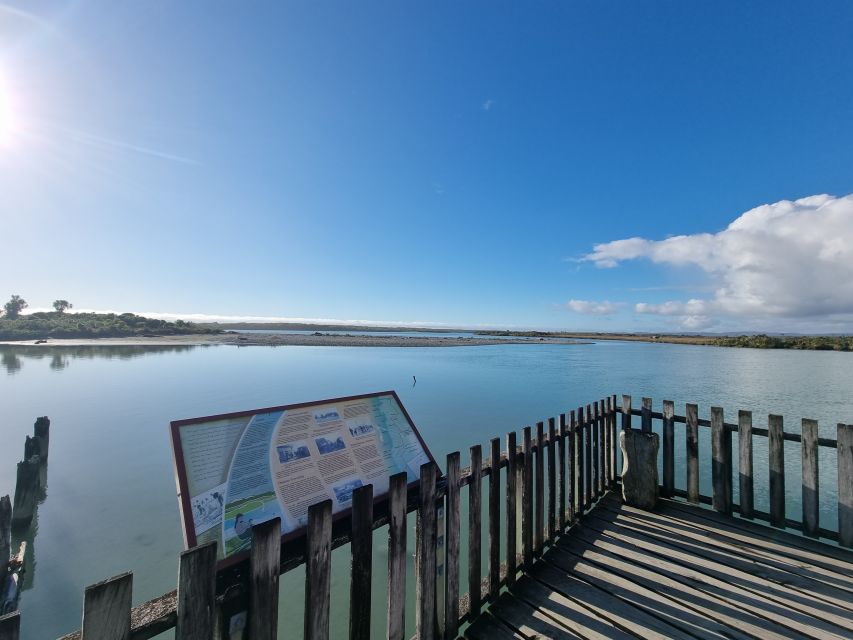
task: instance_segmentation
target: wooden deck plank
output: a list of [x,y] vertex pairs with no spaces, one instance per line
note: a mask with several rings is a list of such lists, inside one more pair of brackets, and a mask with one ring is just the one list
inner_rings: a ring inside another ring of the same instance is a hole
[[605,518],[593,513],[586,521],[586,525],[598,530],[606,535],[637,545],[646,553],[652,553],[674,560],[680,564],[700,570],[704,573],[746,588],[760,595],[813,617],[814,624],[830,633],[838,634],[839,630],[849,628],[853,620],[849,613],[806,593],[772,581],[727,564],[721,564],[697,554],[685,537],[675,541],[649,527],[633,525],[629,522],[614,522],[605,514]]
[[838,595],[851,602],[849,608],[853,608],[853,579],[838,573],[827,567],[796,560],[765,550],[757,544],[759,540],[753,537],[750,542],[744,542],[712,528],[702,527],[682,519],[674,519],[668,515],[643,511],[630,507],[620,505],[617,501],[609,500],[602,504],[602,508],[615,512],[620,510],[626,515],[635,517],[648,522],[653,522],[655,526],[679,536],[683,535],[709,546],[726,550],[768,566],[826,584],[838,590]]
[[465,637],[474,640],[496,640],[524,639],[527,637],[515,632],[488,613],[484,613],[477,618],[465,631]]
[[790,637],[792,630],[810,637],[822,637],[822,632],[809,636],[810,626],[807,620],[794,620],[787,625],[777,619],[785,616],[787,610],[781,607],[767,611],[766,602],[744,590],[733,589],[728,585],[705,580],[703,576],[665,560],[641,554],[631,553],[630,546],[582,528],[576,532],[569,550],[574,554],[581,554],[588,560],[632,576],[634,580],[654,591],[680,599],[689,606],[723,623],[741,630],[746,637],[781,640]]
[[652,593],[631,580],[577,557],[561,552],[558,544],[553,553],[549,553],[548,561],[564,571],[569,572],[648,613],[666,622],[678,630],[677,636],[701,638],[731,638],[731,630],[686,607],[678,601]]
[[771,530],[765,525],[741,518],[727,517],[707,509],[701,508],[697,509],[675,500],[660,500],[658,508],[659,512],[671,509],[678,511],[686,518],[700,518],[711,521],[723,528],[736,529],[765,540],[768,544],[775,543],[778,551],[793,557],[804,552],[826,559],[830,558],[839,563],[837,571],[853,576],[853,552],[808,538],[776,529]]
[[753,556],[744,556],[723,545],[713,546],[703,539],[677,528],[677,524],[664,525],[638,512],[630,513],[624,510],[616,512],[605,508],[597,511],[595,516],[649,535],[657,539],[668,538],[677,542],[679,549],[693,555],[696,561],[707,561],[719,564],[731,569],[743,572],[777,585],[782,585],[798,591],[805,596],[802,600],[813,600],[810,606],[819,607],[823,612],[845,617],[853,612],[853,600],[849,592],[801,575],[774,567]]
[[623,639],[627,640],[636,637],[617,628],[605,619],[598,617],[590,611],[578,606],[575,602],[555,592],[540,582],[528,576],[524,576],[512,591],[513,597],[523,600],[546,615],[556,620],[564,627],[583,638],[590,640],[604,640]]
[[581,636],[574,634],[564,627],[556,620],[546,615],[528,603],[514,597],[509,593],[504,593],[490,608],[491,614],[523,635],[530,638],[549,638],[555,640],[578,640]]
[[679,630],[638,608],[610,594],[551,564],[547,559],[534,565],[529,574],[558,594],[575,603],[578,608],[586,608],[620,629],[633,635],[651,640],[666,640],[679,634]]

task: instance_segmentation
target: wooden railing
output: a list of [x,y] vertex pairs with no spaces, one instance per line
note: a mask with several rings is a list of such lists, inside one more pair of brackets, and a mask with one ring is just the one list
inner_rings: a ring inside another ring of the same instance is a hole
[[[752,428],[751,414],[741,411],[738,425],[724,423],[722,410],[713,408],[710,420],[699,419],[696,405],[687,405],[685,416],[675,415],[673,402],[664,402],[662,413],[653,412],[651,399],[644,398],[641,410],[633,410],[630,396],[624,396],[620,408],[614,395],[522,430],[520,444],[515,431],[490,441],[487,459],[479,445],[470,448],[470,466],[462,469],[460,452],[447,455],[445,477],[433,463],[421,467],[419,484],[408,492],[406,474],[391,476],[388,498],[375,502],[371,485],[354,491],[352,517],[333,522],[330,500],[310,507],[306,537],[282,547],[278,520],[255,525],[249,563],[235,572],[217,574],[214,542],[181,553],[177,590],[131,609],[132,573],[124,574],[85,589],[82,630],[62,639],[147,639],[173,627],[177,639],[226,638],[228,612],[247,609],[249,640],[275,638],[278,629],[279,575],[306,564],[304,637],[309,640],[329,637],[331,550],[350,543],[351,554],[349,638],[370,637],[374,530],[388,527],[387,603],[384,635],[391,640],[405,640],[414,631],[406,628],[407,514],[417,512],[415,542],[415,634],[422,638],[456,638],[460,626],[471,620],[559,537],[566,534],[619,479],[616,413],[622,413],[622,428],[630,427],[632,415],[640,415],[641,430],[652,431],[654,420],[661,420],[662,494],[713,505],[718,511],[765,519],[778,526],[791,526],[850,545],[853,504],[853,426],[838,426],[838,440],[818,439],[816,425],[806,427],[801,435],[783,432],[781,419],[771,416],[768,429]],[[818,526],[816,450],[821,446],[838,448],[839,533]],[[803,524],[785,518],[782,442],[803,442],[804,493]],[[771,473],[771,512],[763,514],[752,505],[752,438],[768,437]],[[711,427],[713,496],[699,493],[699,427]],[[684,423],[686,491],[675,489],[674,427]],[[732,432],[739,431],[740,504],[732,503]],[[444,534],[444,580],[437,575],[437,539]],[[461,527],[468,526],[468,549],[461,549]],[[437,509],[444,507],[445,529],[439,533]],[[0,640],[17,640],[13,630],[5,635],[0,621]],[[467,523],[462,524],[462,498],[467,496]],[[460,581],[462,559],[467,559],[467,581]],[[444,615],[439,619],[439,593],[444,595]],[[19,623],[13,615],[6,624],[9,630]],[[488,486],[488,502],[482,502],[483,485]],[[501,490],[507,498],[502,509]]]
[[[641,430],[651,432],[655,420],[661,421],[662,477],[661,494],[666,497],[682,497],[693,503],[711,504],[716,511],[729,515],[736,513],[744,518],[765,520],[775,527],[795,529],[810,537],[821,537],[836,541],[842,546],[853,547],[853,425],[837,424],[837,439],[819,437],[817,420],[802,419],[800,433],[784,431],[782,415],[769,414],[766,428],[753,427],[753,412],[739,410],[737,424],[725,422],[723,408],[712,407],[710,420],[698,418],[698,405],[687,403],[684,416],[675,414],[673,401],[663,401],[662,412],[653,411],[652,398],[643,398],[641,409],[633,409],[631,396],[623,396],[621,408],[623,429],[630,424],[631,416],[641,416]],[[820,503],[828,497],[821,497],[819,468],[820,448],[837,450],[837,529],[823,528],[820,521]],[[786,483],[785,442],[800,442],[800,464],[802,471],[802,517],[800,521],[786,517]],[[753,448],[755,438],[765,438],[769,465],[769,512],[755,508]],[[711,427],[711,451],[712,495],[701,494],[699,488],[699,427]],[[685,424],[686,458],[686,490],[675,489],[675,424]],[[737,458],[739,503],[733,501],[733,432],[738,434]]]

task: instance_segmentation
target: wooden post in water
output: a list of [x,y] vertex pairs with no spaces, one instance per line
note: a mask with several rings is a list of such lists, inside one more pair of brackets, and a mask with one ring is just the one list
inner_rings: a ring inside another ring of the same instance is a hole
[[129,640],[131,624],[132,582],[132,572],[128,572],[90,586],[85,589],[81,640]]
[[492,602],[497,599],[500,588],[500,524],[501,520],[500,505],[500,469],[501,455],[499,438],[493,438],[490,442],[491,449],[490,454],[491,461],[489,481],[489,598]]
[[753,460],[752,437],[752,412],[740,410],[738,416],[739,471],[740,515],[745,518],[753,519]]
[[29,527],[35,513],[36,504],[39,487],[39,474],[40,460],[38,456],[33,456],[18,463],[17,468],[17,478],[12,517],[12,526],[16,528],[24,528]]
[[771,414],[769,418],[769,487],[770,509],[770,521],[772,526],[785,528],[785,479],[784,456],[784,441],[783,420],[782,416]]
[[[406,552],[407,520],[407,474],[405,471],[389,477],[388,577],[387,609],[388,613],[387,624],[387,640],[406,640],[405,627],[406,578],[407,556]],[[456,524],[458,525],[458,509]],[[457,565],[457,581],[458,579],[458,563]],[[457,461],[460,454],[456,453]]]
[[216,563],[217,546],[215,541],[181,552],[179,562],[179,577],[177,595],[177,613],[175,637],[180,640],[209,640],[213,638],[216,607],[215,597]]
[[444,637],[449,640],[455,639],[458,634],[459,602],[460,526],[460,452],[453,452],[447,456],[446,518],[445,523],[445,540],[446,548],[445,575],[445,608]]
[[416,550],[416,631],[418,638],[434,638],[436,634],[436,522],[435,496],[436,490],[437,469],[435,463],[429,462],[420,467],[419,500],[416,533],[417,537]]
[[802,445],[802,507],[803,529],[804,534],[811,537],[819,537],[819,483],[818,460],[818,424],[816,420],[803,419],[801,435]]
[[663,400],[663,422],[662,431],[663,439],[662,454],[663,462],[662,466],[663,474],[663,497],[673,498],[674,494],[674,474],[675,470],[674,459],[674,403],[670,400]]
[[46,463],[48,458],[49,444],[50,421],[47,416],[43,416],[37,418],[34,424],[34,437],[39,441],[39,454],[43,463]]
[[507,505],[506,516],[506,534],[507,538],[506,553],[507,574],[506,575],[507,585],[512,586],[515,582],[517,550],[516,530],[517,524],[517,451],[516,432],[507,433],[507,445],[508,459],[506,481],[506,501]]
[[853,425],[837,424],[837,451],[838,461],[837,465],[838,487],[838,509],[839,545],[849,548],[853,546]]
[[20,611],[15,611],[8,614],[0,616],[0,640],[19,640],[20,628]]
[[698,409],[697,404],[686,404],[686,436],[687,472],[687,483],[688,501],[695,504],[699,504],[699,489],[698,434]]
[[12,506],[10,498],[7,494],[6,496],[0,497],[0,599],[6,586],[2,583],[5,578],[7,565],[11,555],[11,534]]
[[711,407],[712,462],[713,508],[717,511],[726,515],[731,515],[732,507],[731,460],[731,445],[724,424],[724,413],[721,407]]
[[367,484],[354,490],[352,495],[351,538],[351,568],[349,636],[350,640],[366,640],[370,639],[371,621],[371,596],[373,555],[372,551],[373,531],[373,485]]

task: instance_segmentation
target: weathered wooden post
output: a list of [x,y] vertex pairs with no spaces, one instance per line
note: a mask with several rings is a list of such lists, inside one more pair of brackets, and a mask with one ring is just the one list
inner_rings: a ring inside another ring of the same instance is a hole
[[[10,558],[11,548],[11,532],[12,506],[10,498],[7,494],[6,496],[0,497],[0,579],[6,575],[6,569]],[[3,586],[0,582],[0,597],[2,597],[3,591]]]
[[657,454],[659,447],[659,435],[655,433],[649,433],[629,428],[624,430],[620,434],[620,446],[623,456],[622,484],[623,488],[623,500],[628,505],[647,510],[653,509],[656,505],[658,492]]
[[50,419],[46,416],[42,416],[37,418],[34,424],[34,437],[39,443],[39,454],[43,462],[47,462],[49,446]]
[[11,525],[16,528],[24,528],[30,525],[35,512],[39,482],[39,474],[40,460],[39,456],[35,455],[18,463],[17,470],[17,477]]

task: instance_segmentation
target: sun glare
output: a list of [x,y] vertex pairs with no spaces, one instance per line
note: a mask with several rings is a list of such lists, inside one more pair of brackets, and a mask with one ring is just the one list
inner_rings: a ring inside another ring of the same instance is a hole
[[14,111],[12,102],[12,98],[2,75],[0,73],[0,148],[8,148],[13,144],[17,130]]

